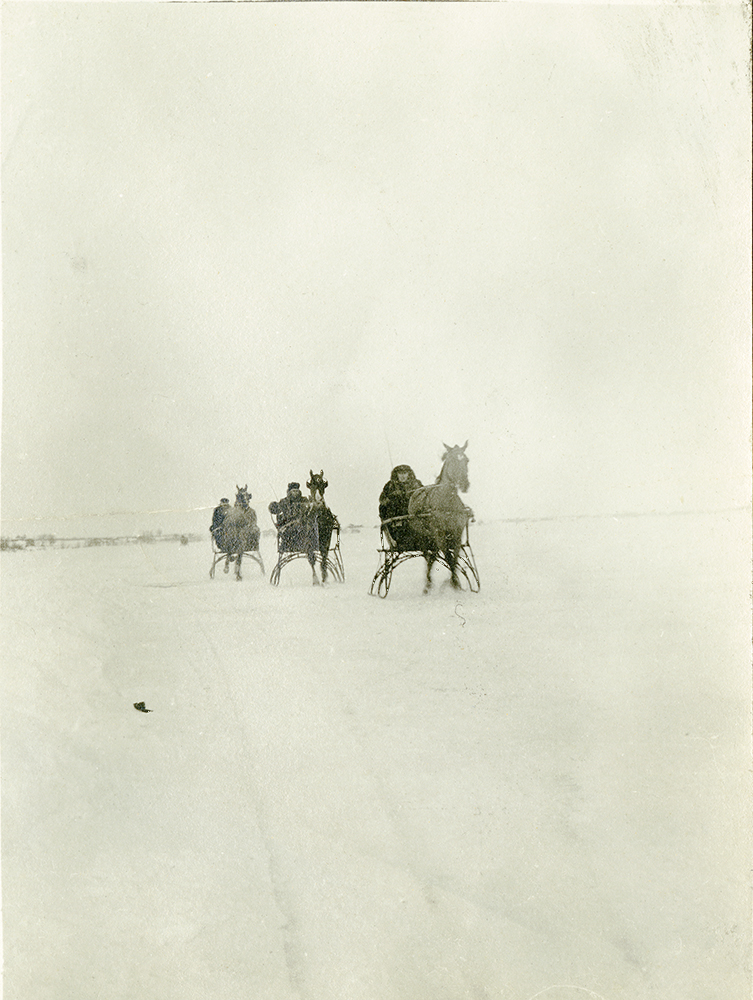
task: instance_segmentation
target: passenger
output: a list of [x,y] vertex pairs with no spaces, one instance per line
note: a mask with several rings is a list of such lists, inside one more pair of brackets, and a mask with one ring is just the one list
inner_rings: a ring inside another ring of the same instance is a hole
[[307,509],[308,501],[302,494],[300,488],[300,483],[292,482],[288,484],[287,495],[279,501],[270,502],[269,511],[275,516],[283,550],[290,551],[297,551],[300,547],[299,539],[301,523]]
[[387,528],[398,549],[412,551],[421,548],[417,537],[408,524],[408,507],[411,494],[424,485],[416,477],[409,465],[398,465],[392,471],[390,479],[384,486],[379,499],[379,513],[383,526]]
[[230,503],[228,498],[221,498],[219,505],[213,511],[212,523],[209,530],[217,542],[217,536],[216,532],[220,529],[226,515],[230,509]]

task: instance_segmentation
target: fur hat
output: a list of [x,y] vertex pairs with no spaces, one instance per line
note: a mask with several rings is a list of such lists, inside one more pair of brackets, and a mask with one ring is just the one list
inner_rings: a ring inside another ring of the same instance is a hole
[[392,482],[398,482],[400,475],[407,474],[409,481],[414,481],[416,477],[412,469],[409,465],[403,464],[393,468],[391,475]]
[[289,493],[292,490],[300,490],[300,483],[296,482],[293,482],[289,483],[287,489]]

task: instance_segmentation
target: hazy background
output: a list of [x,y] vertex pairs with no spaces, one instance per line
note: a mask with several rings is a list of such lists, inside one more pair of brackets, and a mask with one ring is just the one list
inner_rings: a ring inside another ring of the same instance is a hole
[[206,529],[206,509],[247,481],[259,510],[312,467],[329,477],[329,501],[343,522],[375,523],[377,496],[394,463],[408,462],[425,482],[438,473],[442,445],[469,441],[471,504],[481,518],[728,508],[749,502],[750,286],[749,276],[750,160],[748,33],[743,6],[593,6],[506,4],[8,4],[3,5],[3,531],[108,532],[153,526]]

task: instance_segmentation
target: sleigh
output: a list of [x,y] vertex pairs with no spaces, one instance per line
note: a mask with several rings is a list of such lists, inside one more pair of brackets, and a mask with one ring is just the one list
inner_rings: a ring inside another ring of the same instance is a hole
[[[209,572],[210,578],[214,579],[216,568],[218,565],[224,562],[223,572],[228,574],[231,564],[236,563],[238,557],[237,554],[226,551],[219,548],[213,534],[211,535],[212,549],[212,564]],[[265,574],[265,567],[258,547],[251,549],[247,549],[243,551],[242,555],[245,560],[247,558],[253,561],[259,566],[262,574]]]
[[318,516],[308,516],[281,523],[272,515],[272,522],[276,529],[278,558],[270,577],[270,583],[275,586],[279,585],[282,571],[293,562],[299,559],[305,559],[311,567],[314,584],[319,584],[316,571],[317,565],[323,582],[331,577],[338,582],[344,582],[345,574],[340,545],[340,526],[335,516],[328,512],[331,520],[327,522],[327,529],[331,532],[327,549],[323,552],[324,531],[320,539]]
[[[217,565],[224,561],[224,572],[228,574],[231,564],[235,563],[235,576],[238,581],[242,580],[241,565],[245,555],[257,564],[264,575],[264,566],[259,549],[260,532],[257,526],[255,511],[249,506],[251,495],[247,485],[243,487],[237,486],[236,498],[234,506],[226,510],[218,522],[213,524],[210,530],[213,557],[209,575],[213,580]],[[219,514],[220,508],[216,508],[215,515]]]
[[[373,596],[386,597],[389,591],[393,574],[396,568],[407,561],[418,558],[425,559],[424,552],[420,549],[401,546],[396,540],[393,532],[407,523],[407,517],[397,517],[382,522],[380,529],[379,565],[373,578],[369,592]],[[480,588],[480,580],[469,538],[469,529],[466,523],[457,557],[456,573],[463,579],[472,592],[478,592]],[[435,561],[451,571],[449,563],[443,553],[438,553]]]

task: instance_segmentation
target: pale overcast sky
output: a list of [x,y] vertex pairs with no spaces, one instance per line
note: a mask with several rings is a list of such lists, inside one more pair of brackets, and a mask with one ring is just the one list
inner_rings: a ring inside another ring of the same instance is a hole
[[748,34],[743,6],[330,3],[299,4],[7,3],[3,7],[3,534],[25,519],[206,507],[247,481],[260,508],[313,467],[328,475],[330,503],[344,522],[375,523],[378,494],[393,464],[408,462],[425,482],[438,473],[442,444],[470,442],[471,504],[480,518],[734,507],[749,500],[750,284],[750,158]]

